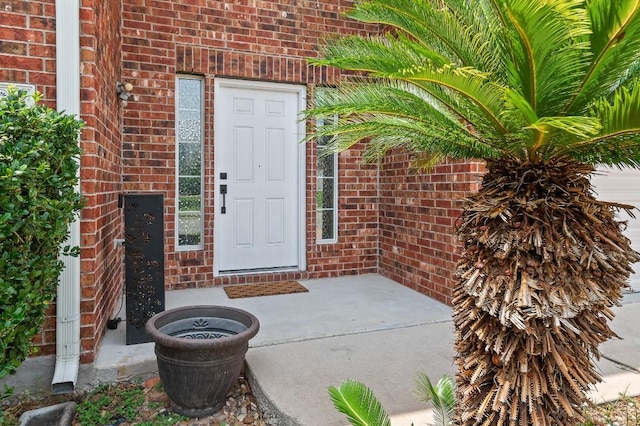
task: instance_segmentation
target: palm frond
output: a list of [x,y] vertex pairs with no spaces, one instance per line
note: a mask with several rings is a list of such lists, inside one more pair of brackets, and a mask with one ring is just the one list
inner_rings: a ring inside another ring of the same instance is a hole
[[[494,131],[504,134],[508,131],[500,120],[499,116],[504,107],[502,102],[503,86],[487,81],[487,74],[472,67],[458,67],[449,63],[445,63],[446,59],[435,52],[428,53],[422,46],[419,51],[415,49],[416,44],[404,38],[382,37],[367,38],[347,37],[326,44],[323,50],[324,57],[310,60],[312,64],[338,67],[352,71],[366,72],[375,77],[387,79],[404,80],[420,85],[423,89],[446,96],[442,101],[447,104],[462,103],[466,111],[476,111],[473,115],[477,117],[486,117]],[[454,93],[459,98],[452,102],[451,96],[442,91],[432,90],[434,85],[442,87]],[[481,124],[474,122],[474,117],[461,115],[461,118],[476,126]]]
[[411,165],[412,171],[418,172],[427,172],[432,170],[437,164],[441,163],[445,159],[444,155],[440,153],[426,152],[416,153],[416,157]]
[[317,107],[312,111],[313,115],[321,114],[324,110],[329,114],[349,115],[368,112],[377,113],[383,113],[390,116],[402,116],[413,120],[426,122],[437,121],[450,121],[455,127],[464,128],[463,123],[474,123],[479,119],[463,104],[459,103],[453,94],[434,85],[426,85],[422,86],[399,80],[376,79],[342,84],[339,89],[321,91],[317,97]]
[[558,116],[554,117],[542,117],[528,127],[549,135],[548,139],[549,143],[553,143],[554,138],[558,137],[557,132],[559,131],[575,137],[574,140],[587,139],[598,134],[601,129],[600,119],[593,117],[571,116]]
[[460,117],[445,107],[441,106],[437,99],[431,97],[429,93],[405,82],[384,80],[371,81],[347,84],[342,84],[339,89],[320,90],[316,94],[316,107],[304,113],[305,118],[316,116],[330,117],[338,115],[344,118],[359,114],[382,114],[392,117],[402,117],[410,120],[428,123],[434,121],[434,118],[426,118],[431,114],[435,115],[435,121],[449,121],[461,129]]
[[372,114],[347,121],[339,120],[338,123],[326,126],[316,131],[313,135],[334,137],[327,145],[327,149],[337,152],[344,150],[363,140],[370,139],[366,146],[365,161],[376,161],[385,155],[390,149],[402,147],[411,152],[441,152],[445,155],[454,158],[496,158],[500,156],[499,151],[490,148],[487,144],[468,133],[462,132],[443,123],[420,123],[405,119]]
[[586,2],[588,16],[592,30],[590,39],[591,53],[591,64],[585,72],[579,87],[564,108],[567,113],[572,114],[585,113],[591,105],[592,100],[607,96],[613,92],[625,81],[630,77],[629,71],[636,75],[638,70],[637,64],[640,60],[640,0],[591,0]]
[[317,135],[335,136],[331,149],[345,149],[358,142],[367,141],[366,159],[374,161],[390,149],[401,146],[416,153],[423,150],[431,160],[444,157],[519,158],[535,162],[560,155],[601,164],[621,163],[634,166],[638,161],[625,155],[636,156],[635,134],[629,127],[621,133],[607,130],[619,118],[598,99],[603,97],[614,110],[620,108],[613,95],[620,86],[633,90],[640,68],[640,0],[517,0],[369,0],[356,2],[348,16],[363,22],[380,24],[386,35],[371,37],[350,36],[328,42],[322,49],[322,58],[309,60],[313,64],[333,66],[365,75],[337,99],[309,111],[304,117],[340,116],[334,125],[320,130]]
[[505,89],[505,108],[502,114],[503,119],[513,123],[514,127],[521,123],[527,126],[536,122],[539,118],[537,113],[529,102],[524,97],[521,92],[509,87]]
[[599,119],[593,117],[571,116],[561,116],[557,117],[542,117],[528,127],[534,131],[535,144],[529,147],[529,158],[535,158],[539,160],[548,160],[559,155],[558,152],[563,151],[568,147],[597,135],[601,129],[601,125]]
[[406,68],[434,63],[438,66],[442,66],[450,62],[446,57],[437,52],[428,49],[423,45],[403,37],[387,36],[373,36],[365,38],[354,36],[346,37],[328,42],[321,48],[322,57],[309,59],[310,64],[332,66],[353,71],[368,72],[375,76],[384,76],[395,71],[399,68]]
[[497,38],[492,31],[500,27],[496,25],[490,25],[490,19],[475,8],[470,8],[467,1],[450,2],[447,7],[437,6],[426,0],[375,0],[368,2],[360,2],[346,15],[363,22],[387,25],[405,33],[418,42],[423,44],[433,50],[445,54],[451,61],[460,66],[469,66],[489,72],[495,70],[500,63],[501,56],[495,54],[498,47]]
[[485,74],[476,69],[468,67],[456,67],[450,64],[440,68],[435,68],[431,66],[415,66],[411,68],[400,69],[395,73],[388,76],[390,78],[408,81],[426,88],[423,83],[434,84],[452,91],[459,95],[469,103],[469,108],[472,104],[480,115],[484,115],[493,127],[493,131],[502,134],[509,133],[508,129],[501,119],[501,113],[504,109],[504,97],[505,87],[489,80]]
[[330,150],[338,151],[346,149],[364,139],[369,139],[365,158],[370,161],[376,161],[390,149],[401,146],[413,152],[443,150],[447,155],[457,158],[477,158],[481,156],[500,157],[499,141],[490,139],[485,133],[483,140],[462,122],[459,117],[440,105],[438,100],[431,97],[429,93],[414,85],[401,81],[376,80],[375,82],[344,84],[335,89],[323,90],[317,92],[316,107],[306,111],[305,118],[316,117],[330,118],[337,116],[337,120],[332,120],[316,130],[314,134],[308,136],[307,141],[316,137],[328,137],[333,138],[328,146]]
[[639,61],[632,63],[624,74],[619,83],[618,87],[623,86],[628,88],[632,88],[636,84],[638,83],[638,79],[640,76],[640,59]]
[[588,139],[570,145],[560,152],[561,155],[570,155],[582,161],[604,165],[621,165],[635,167],[640,166],[640,85],[634,83],[631,88],[624,87],[618,87],[614,94],[612,103],[605,99],[596,102],[592,110],[593,116],[601,122],[601,129],[599,133]]
[[590,32],[584,9],[579,7],[583,2],[579,0],[507,0],[505,12],[513,31],[513,61],[509,63],[511,80],[514,90],[518,90],[539,116],[560,115],[562,100],[568,100],[579,84],[579,76],[585,65],[585,54],[588,44],[581,40]]
[[363,384],[359,382],[351,380],[347,380],[338,387],[329,386],[329,393],[332,401],[336,409],[340,412],[346,415],[350,423],[354,426],[391,426],[389,416],[371,390]]
[[427,403],[431,401],[434,409],[434,426],[449,426],[452,424],[456,404],[455,381],[451,376],[445,375],[434,385],[425,373],[419,373],[415,380],[416,388],[416,392],[420,400]]

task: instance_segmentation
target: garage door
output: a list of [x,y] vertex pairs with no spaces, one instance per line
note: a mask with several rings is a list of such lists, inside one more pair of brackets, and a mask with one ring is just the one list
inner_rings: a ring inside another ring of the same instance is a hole
[[[634,205],[636,208],[640,208],[640,170],[632,170],[602,169],[599,175],[593,177],[592,182],[596,191],[598,199],[605,201],[611,201]],[[637,251],[640,251],[640,210],[634,210],[636,218],[632,218],[625,212],[619,212],[619,218],[623,220],[628,220],[628,226],[626,232],[626,236],[631,239],[633,248]],[[631,278],[631,284],[634,292],[640,292],[640,262],[634,265],[635,274]]]

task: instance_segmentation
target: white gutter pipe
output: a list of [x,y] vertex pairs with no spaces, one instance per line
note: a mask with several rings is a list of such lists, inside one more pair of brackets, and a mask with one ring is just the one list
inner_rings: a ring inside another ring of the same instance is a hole
[[[80,358],[80,257],[63,256],[64,267],[57,290],[56,309],[56,361],[52,385],[52,394],[69,393],[74,390],[78,375]],[[80,21],[79,14],[80,0],[56,0],[56,74],[57,110],[80,116]],[[70,226],[70,237],[67,243],[73,246],[80,246],[80,220],[76,219]]]

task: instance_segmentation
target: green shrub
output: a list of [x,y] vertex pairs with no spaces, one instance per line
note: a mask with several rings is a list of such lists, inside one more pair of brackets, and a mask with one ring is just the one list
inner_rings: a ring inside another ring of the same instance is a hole
[[59,276],[63,266],[58,254],[78,255],[78,248],[62,247],[68,236],[68,227],[82,206],[82,200],[75,187],[78,183],[77,172],[80,152],[77,142],[82,123],[73,116],[57,112],[38,103],[40,96],[11,90],[7,97],[0,99],[0,378],[16,371],[33,348],[32,339],[41,328],[49,303],[54,299]]

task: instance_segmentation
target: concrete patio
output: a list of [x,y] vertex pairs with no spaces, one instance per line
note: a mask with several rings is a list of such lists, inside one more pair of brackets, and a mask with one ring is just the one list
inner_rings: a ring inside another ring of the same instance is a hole
[[[222,288],[195,289],[167,292],[166,308],[198,304],[217,304],[237,307],[251,312],[259,318],[262,327],[251,343],[246,360],[254,391],[271,414],[276,416],[283,425],[325,426],[346,425],[346,420],[334,410],[328,396],[327,388],[349,378],[364,382],[374,391],[391,415],[394,426],[421,425],[431,421],[431,411],[413,395],[414,378],[421,370],[436,380],[443,374],[454,374],[453,355],[453,329],[449,307],[378,275],[366,275],[300,282],[309,289],[309,293],[239,299],[229,299]],[[630,294],[625,299],[625,304],[616,310],[615,330],[625,340],[609,342],[602,347],[605,357],[599,363],[605,381],[592,396],[598,402],[614,398],[621,392],[640,395],[640,335],[635,324],[640,313],[639,294]],[[89,381],[108,381],[153,373],[156,368],[152,343],[126,346],[124,325],[115,330],[107,332]]]

